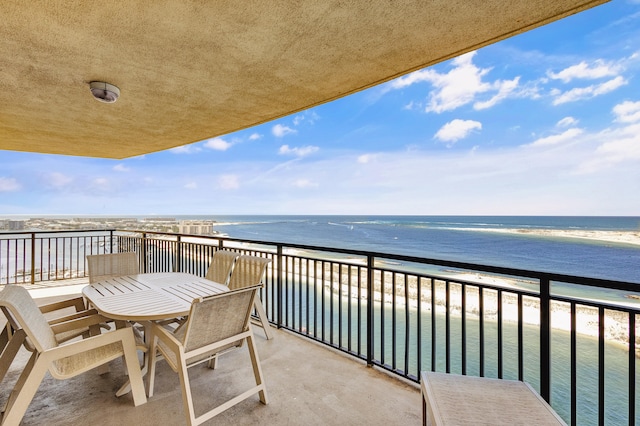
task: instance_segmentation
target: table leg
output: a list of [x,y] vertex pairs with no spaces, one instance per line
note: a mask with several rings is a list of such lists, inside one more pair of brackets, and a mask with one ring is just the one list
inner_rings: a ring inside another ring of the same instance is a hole
[[[138,347],[138,349],[143,351],[143,363],[141,369],[141,373],[143,377],[147,374],[148,370],[148,366],[149,354],[148,355],[149,342],[147,342],[148,331],[151,323],[146,321],[140,324],[144,327],[143,340],[143,348]],[[131,391],[131,387],[129,379],[126,381],[116,393],[116,397],[119,397],[128,393]]]

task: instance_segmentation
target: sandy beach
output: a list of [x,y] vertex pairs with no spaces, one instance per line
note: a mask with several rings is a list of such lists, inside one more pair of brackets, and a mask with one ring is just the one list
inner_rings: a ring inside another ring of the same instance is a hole
[[514,234],[521,234],[553,238],[582,239],[605,242],[620,244],[640,245],[640,230],[636,231],[613,231],[591,230],[569,230],[547,229],[509,228],[487,228],[485,229],[474,229],[474,231],[483,232],[488,232]]

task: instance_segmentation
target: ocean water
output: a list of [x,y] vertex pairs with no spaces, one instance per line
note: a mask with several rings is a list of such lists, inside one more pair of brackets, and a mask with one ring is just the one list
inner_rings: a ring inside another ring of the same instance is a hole
[[190,216],[185,218],[217,220],[216,230],[231,237],[259,240],[365,250],[539,271],[640,283],[640,245],[538,235],[526,231],[548,230],[559,231],[612,231],[640,233],[640,217],[552,217],[504,216]]

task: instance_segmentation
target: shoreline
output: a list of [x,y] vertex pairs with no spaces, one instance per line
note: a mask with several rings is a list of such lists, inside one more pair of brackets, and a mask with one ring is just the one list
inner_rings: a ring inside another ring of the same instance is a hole
[[594,230],[579,230],[553,229],[503,228],[492,228],[478,229],[474,228],[473,231],[482,232],[487,232],[511,234],[528,235],[551,238],[557,238],[578,239],[620,244],[627,244],[636,246],[640,246],[640,231],[616,231]]

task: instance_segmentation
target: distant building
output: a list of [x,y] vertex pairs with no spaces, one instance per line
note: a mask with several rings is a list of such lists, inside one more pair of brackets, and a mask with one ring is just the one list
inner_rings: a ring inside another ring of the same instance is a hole
[[6,229],[14,231],[18,231],[23,230],[26,228],[26,220],[7,220],[6,223]]
[[179,222],[179,233],[183,234],[202,235],[209,235],[214,234],[213,223],[212,221],[193,221],[185,220]]

